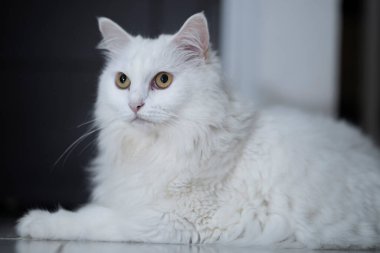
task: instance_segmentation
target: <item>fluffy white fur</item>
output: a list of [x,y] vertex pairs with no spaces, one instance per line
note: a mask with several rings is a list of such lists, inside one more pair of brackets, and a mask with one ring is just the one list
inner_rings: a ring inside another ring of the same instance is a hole
[[[17,230],[20,236],[48,239],[152,242],[157,243],[213,243],[286,247],[331,248],[372,248],[380,245],[380,151],[356,130],[344,123],[321,117],[307,115],[300,112],[279,108],[252,110],[231,95],[223,84],[218,58],[210,49],[207,22],[201,12],[189,18],[178,33],[153,39],[131,36],[109,19],[99,18],[99,27],[104,39],[99,46],[107,51],[107,64],[100,78],[95,114],[97,125],[100,130],[98,141],[99,153],[91,168],[94,183],[91,203],[73,212],[61,209],[53,213],[40,210],[31,211],[18,222]],[[151,88],[151,80],[160,71],[171,72],[175,79],[169,88],[162,90]],[[132,82],[129,90],[118,89],[115,84],[115,74],[120,71],[126,73]],[[128,105],[142,102],[144,106],[135,114]]]

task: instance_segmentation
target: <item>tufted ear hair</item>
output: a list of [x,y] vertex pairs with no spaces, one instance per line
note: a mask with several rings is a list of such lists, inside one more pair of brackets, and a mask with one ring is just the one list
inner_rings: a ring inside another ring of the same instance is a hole
[[97,48],[106,50],[112,53],[116,53],[126,46],[128,43],[132,38],[132,36],[130,35],[122,28],[117,24],[111,20],[107,18],[103,17],[99,17],[98,19],[98,23],[99,29],[103,38],[102,40],[97,47]]
[[195,58],[199,58],[206,59],[209,46],[209,34],[207,21],[205,16],[202,11],[201,13],[194,14],[194,15],[187,19],[179,31],[174,35],[173,40],[179,49],[186,51],[187,59],[185,60],[191,60]]

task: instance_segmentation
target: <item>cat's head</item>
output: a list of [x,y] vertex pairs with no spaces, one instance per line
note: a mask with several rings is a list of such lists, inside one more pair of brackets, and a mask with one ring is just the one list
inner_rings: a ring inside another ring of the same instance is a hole
[[222,109],[223,92],[220,84],[219,65],[214,53],[210,51],[208,26],[207,21],[202,12],[190,17],[184,24],[178,32],[173,35],[162,35],[155,39],[147,39],[140,36],[132,36],[111,20],[106,18],[99,18],[99,28],[104,40],[98,46],[105,51],[107,58],[107,64],[100,79],[96,109],[96,116],[100,124],[106,125],[116,121],[137,129],[147,129],[151,130],[174,125],[178,122],[198,122],[210,120],[211,116],[215,117]]

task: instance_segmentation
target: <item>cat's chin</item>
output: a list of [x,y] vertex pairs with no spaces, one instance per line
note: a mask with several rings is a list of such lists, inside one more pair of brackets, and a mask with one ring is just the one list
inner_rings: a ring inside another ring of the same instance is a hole
[[152,124],[154,123],[150,121],[139,117],[137,117],[133,119],[129,122],[132,124],[140,125],[143,124]]
[[149,129],[153,128],[156,124],[156,123],[151,121],[147,119],[145,119],[141,117],[136,117],[129,122],[133,127],[139,128],[148,129]]

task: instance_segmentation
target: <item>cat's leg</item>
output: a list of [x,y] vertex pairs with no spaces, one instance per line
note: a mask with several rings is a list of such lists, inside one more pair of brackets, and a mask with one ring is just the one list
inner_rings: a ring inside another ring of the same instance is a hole
[[74,212],[68,211],[62,209],[53,213],[47,211],[37,210],[32,211],[20,219],[16,229],[19,235],[23,237],[29,237],[41,239],[74,240],[120,241],[149,242],[163,243],[167,242],[182,243],[192,241],[198,235],[192,231],[191,227],[180,229],[170,222],[170,219],[165,214],[151,210],[142,210],[133,214],[125,213],[118,213],[111,209],[94,205],[88,205]]
[[90,205],[73,212],[61,209],[56,212],[51,213],[43,210],[33,210],[20,219],[16,228],[19,235],[23,237],[30,237],[40,239],[51,239],[74,240],[78,240],[82,239],[87,240],[107,240],[116,241],[122,239],[121,227],[122,223],[115,213],[110,209],[94,205]]

